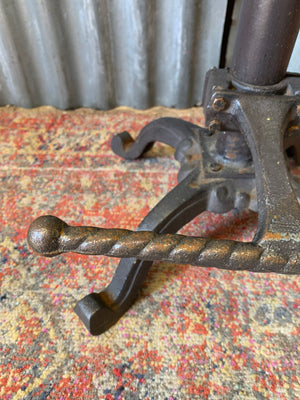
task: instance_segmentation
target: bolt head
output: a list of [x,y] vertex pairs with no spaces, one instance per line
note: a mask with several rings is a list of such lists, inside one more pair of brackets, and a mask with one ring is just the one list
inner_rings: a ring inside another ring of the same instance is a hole
[[222,111],[226,109],[228,105],[227,100],[222,97],[216,97],[213,101],[212,108],[213,106],[214,111]]

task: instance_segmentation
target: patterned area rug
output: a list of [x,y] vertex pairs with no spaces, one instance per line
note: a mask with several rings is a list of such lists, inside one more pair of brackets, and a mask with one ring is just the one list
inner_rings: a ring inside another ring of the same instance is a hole
[[[72,310],[78,300],[93,291],[99,291],[109,284],[119,260],[99,256],[89,257],[73,254],[66,254],[51,259],[37,256],[26,245],[26,231],[33,219],[44,214],[53,214],[72,224],[135,229],[149,211],[176,183],[178,164],[170,147],[158,143],[143,159],[126,162],[111,152],[110,143],[114,133],[128,130],[135,136],[146,123],[161,116],[172,116],[203,124],[201,109],[177,110],[158,108],[142,112],[121,108],[108,112],[81,109],[65,113],[49,107],[27,110],[11,107],[0,108],[1,136],[1,206],[0,335],[0,399],[39,399],[131,399],[167,400],[198,399],[277,399],[300,399],[299,337],[300,292],[299,277],[227,271],[155,262],[137,301],[121,320],[103,335],[96,337],[90,335]],[[255,213],[234,211],[222,216],[205,212],[180,231],[192,235],[251,240],[256,228],[257,219]]]

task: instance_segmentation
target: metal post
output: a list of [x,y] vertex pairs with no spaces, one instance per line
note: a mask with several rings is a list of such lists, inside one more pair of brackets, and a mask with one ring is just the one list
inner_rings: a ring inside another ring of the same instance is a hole
[[237,35],[231,67],[231,72],[234,77],[241,82],[252,85],[263,86],[274,85],[284,78],[298,33],[300,24],[300,0],[243,0],[239,20]]

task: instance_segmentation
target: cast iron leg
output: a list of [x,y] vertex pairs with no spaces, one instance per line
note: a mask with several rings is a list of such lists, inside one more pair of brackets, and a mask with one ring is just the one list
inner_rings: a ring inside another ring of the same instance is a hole
[[[75,311],[88,329],[94,335],[98,335],[105,331],[117,321],[130,307],[138,295],[141,286],[147,276],[149,269],[152,265],[152,261],[141,261],[130,258],[128,259],[122,259],[109,286],[103,292],[89,294],[77,303]],[[148,214],[139,226],[137,230],[148,230],[155,231],[159,233],[174,233],[199,214],[207,209],[208,196],[215,183],[213,182],[199,186],[197,183],[200,169],[196,168],[181,182],[159,202],[155,208]]]

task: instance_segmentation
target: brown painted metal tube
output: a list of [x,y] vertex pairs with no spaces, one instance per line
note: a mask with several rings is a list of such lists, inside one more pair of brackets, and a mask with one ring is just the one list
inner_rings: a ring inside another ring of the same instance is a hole
[[243,0],[240,13],[236,41],[231,66],[231,74],[239,81],[246,84],[261,86],[266,86],[273,85],[281,81],[285,76],[288,65],[300,27],[300,0]]

